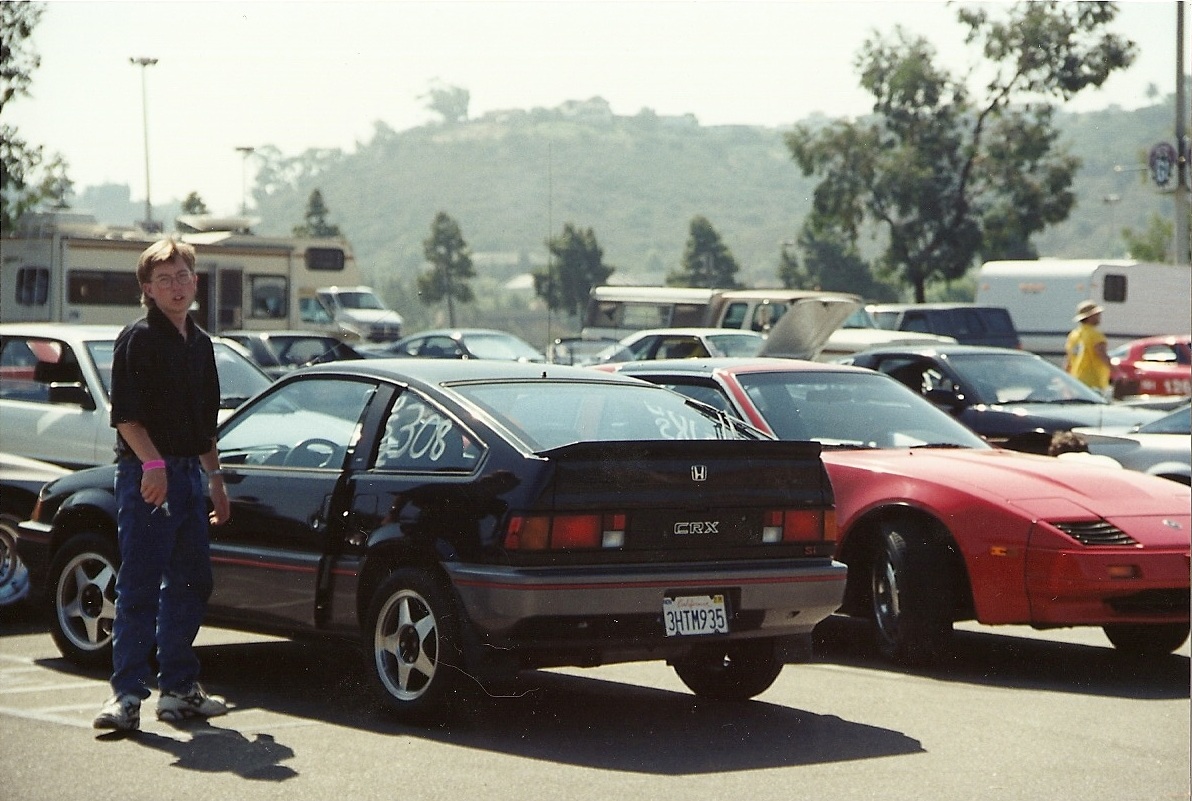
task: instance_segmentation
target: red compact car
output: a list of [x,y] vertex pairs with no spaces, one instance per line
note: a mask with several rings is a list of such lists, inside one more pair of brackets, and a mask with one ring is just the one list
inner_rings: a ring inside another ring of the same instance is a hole
[[1185,334],[1147,337],[1133,340],[1109,351],[1112,365],[1112,379],[1115,399],[1141,395],[1156,396],[1192,396],[1192,336]]
[[891,377],[862,368],[782,359],[688,359],[631,363],[609,368],[677,390],[787,440],[817,440],[836,495],[837,559],[849,567],[842,613],[872,618],[877,646],[892,660],[923,663],[944,654],[954,620],[974,619],[985,624],[1027,624],[1040,629],[1081,625],[1100,626],[1119,651],[1154,657],[1177,649],[1189,632],[1190,488],[1139,472],[993,448],[956,420]]

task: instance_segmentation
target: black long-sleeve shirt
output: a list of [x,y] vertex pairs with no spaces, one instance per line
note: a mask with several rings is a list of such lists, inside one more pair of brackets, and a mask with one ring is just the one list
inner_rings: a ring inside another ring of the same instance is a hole
[[[187,321],[188,336],[184,339],[172,322],[157,307],[151,307],[145,317],[126,326],[117,338],[114,349],[111,385],[111,425],[135,421],[143,426],[162,456],[197,456],[209,451],[216,431],[220,393],[213,347],[209,335],[188,316]],[[119,434],[115,450],[119,456],[133,456],[132,450]]]

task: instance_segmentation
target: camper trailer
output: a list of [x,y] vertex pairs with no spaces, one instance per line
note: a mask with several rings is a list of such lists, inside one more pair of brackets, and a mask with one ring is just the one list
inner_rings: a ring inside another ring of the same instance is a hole
[[[367,338],[368,333],[337,321],[318,299],[318,290],[330,284],[353,285],[360,283],[356,262],[346,241],[339,239],[316,239],[258,236],[248,232],[247,220],[206,220],[192,215],[177,237],[195,246],[198,289],[194,318],[211,333],[232,329],[264,330],[301,329],[330,332],[347,339]],[[0,239],[0,318],[7,322],[50,322],[124,324],[140,314],[140,289],[134,272],[140,253],[160,235],[136,228],[104,226],[91,215],[67,212],[25,214],[16,230]]]
[[1062,361],[1067,334],[1073,327],[1073,316],[1079,302],[1090,299],[1103,307],[1101,329],[1112,348],[1131,340],[1153,335],[1187,333],[1192,327],[1192,267],[1125,260],[1090,260],[1040,259],[987,262],[980,268],[977,279],[976,303],[1008,308],[1024,349],[1054,361]]

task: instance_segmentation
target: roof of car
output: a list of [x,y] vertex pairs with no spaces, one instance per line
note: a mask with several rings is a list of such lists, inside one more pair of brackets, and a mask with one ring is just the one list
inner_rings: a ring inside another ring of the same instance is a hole
[[758,357],[719,357],[652,360],[632,362],[609,366],[622,373],[673,373],[710,374],[717,371],[735,372],[739,373],[750,372],[784,371],[813,372],[819,371],[873,373],[867,369],[848,365],[784,358]]
[[232,337],[236,336],[268,338],[275,337],[300,337],[339,340],[332,334],[320,331],[300,330],[273,330],[261,331],[237,329],[222,331],[217,334],[219,336]]
[[854,355],[850,358],[859,358],[871,354],[906,354],[922,356],[947,356],[965,354],[989,354],[1011,356],[1041,358],[1027,351],[1013,348],[993,346],[925,342],[921,343],[903,342],[869,348]]
[[0,334],[22,336],[40,336],[64,339],[88,340],[103,339],[114,339],[124,327],[120,325],[109,325],[62,323],[32,322],[28,323],[0,323]]
[[650,335],[677,336],[713,336],[734,335],[761,338],[760,334],[751,330],[717,327],[675,327],[669,328],[647,329],[635,332],[624,339],[635,338]]
[[496,329],[478,328],[443,328],[439,329],[424,330],[407,335],[402,339],[414,339],[429,336],[445,336],[455,338],[460,336],[475,335],[490,335],[494,334],[518,338],[508,332]]
[[305,375],[330,373],[366,376],[404,382],[408,380],[430,384],[475,380],[483,381],[547,379],[581,381],[631,381],[627,378],[614,378],[608,373],[587,368],[566,365],[498,360],[472,359],[468,360],[440,359],[383,358],[377,359],[338,361],[301,368],[290,375]]

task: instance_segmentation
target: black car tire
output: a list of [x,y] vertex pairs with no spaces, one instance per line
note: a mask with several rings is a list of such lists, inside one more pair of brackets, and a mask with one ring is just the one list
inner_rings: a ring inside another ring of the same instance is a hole
[[743,701],[759,695],[772,685],[782,670],[783,664],[776,658],[773,639],[756,639],[709,645],[696,646],[689,655],[672,663],[675,672],[685,685],[697,696],[714,700]]
[[19,573],[23,572],[23,567],[16,548],[16,537],[19,520],[16,516],[6,513],[0,513],[0,598],[4,597],[6,588],[10,583],[15,581]]
[[462,702],[466,676],[463,669],[459,615],[443,583],[425,571],[416,569],[399,569],[385,579],[374,594],[367,618],[368,656],[371,675],[384,705],[399,718],[412,723],[429,724],[446,722],[457,703]]
[[930,664],[946,652],[952,632],[953,584],[945,547],[931,542],[916,524],[908,520],[885,524],[871,564],[872,610],[876,643],[883,656],[900,664],[913,665]]
[[1170,623],[1166,624],[1110,624],[1103,626],[1104,633],[1117,650],[1131,657],[1158,657],[1168,655],[1183,645],[1189,635],[1189,625],[1185,623]]
[[70,661],[80,665],[95,667],[111,667],[113,625],[115,617],[116,578],[119,562],[116,546],[107,538],[94,532],[84,532],[68,540],[55,556],[50,571],[53,620],[51,634],[61,653]]

